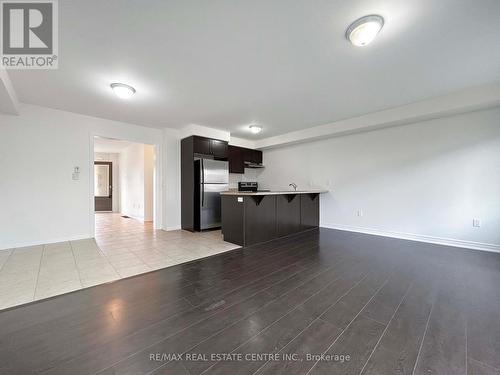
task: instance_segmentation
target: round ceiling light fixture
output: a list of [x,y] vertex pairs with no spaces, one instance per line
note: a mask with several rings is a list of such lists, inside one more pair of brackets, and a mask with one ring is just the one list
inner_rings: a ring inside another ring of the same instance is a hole
[[249,127],[250,131],[254,134],[257,134],[261,132],[262,131],[262,127],[257,125],[250,125]]
[[370,15],[360,18],[355,21],[347,28],[346,33],[346,37],[353,45],[358,46],[365,46],[372,42],[375,38],[382,28],[384,24],[384,19],[379,15]]
[[123,99],[127,99],[131,97],[136,92],[135,88],[129,85],[121,83],[111,83],[110,87],[111,87],[114,92],[119,98]]

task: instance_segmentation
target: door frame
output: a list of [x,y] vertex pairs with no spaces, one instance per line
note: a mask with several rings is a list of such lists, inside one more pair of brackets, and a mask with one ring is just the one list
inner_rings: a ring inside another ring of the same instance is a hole
[[[108,169],[109,191],[109,196],[107,197],[96,197],[95,194],[95,186],[94,189],[94,205],[95,203],[95,198],[107,198],[111,199],[111,210],[107,211],[94,211],[97,212],[113,212],[113,190],[114,186],[113,181],[113,174],[112,170],[113,166],[113,162],[105,161],[94,161],[94,166],[97,165],[108,165]],[[95,175],[95,168],[94,170],[94,177]]]
[[163,179],[163,149],[161,143],[149,142],[147,140],[119,135],[114,134],[110,135],[100,131],[89,131],[89,162],[88,166],[89,180],[89,190],[88,194],[89,198],[89,210],[88,214],[90,233],[91,238],[95,237],[95,212],[94,189],[94,137],[102,137],[111,139],[127,141],[136,143],[140,143],[154,146],[155,158],[154,168],[153,199],[153,226],[155,230],[162,229],[163,215],[162,201]]

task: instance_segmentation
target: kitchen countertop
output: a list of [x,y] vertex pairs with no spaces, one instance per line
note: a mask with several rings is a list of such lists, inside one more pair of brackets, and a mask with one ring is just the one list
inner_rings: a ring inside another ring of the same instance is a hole
[[295,191],[291,190],[289,191],[259,191],[255,192],[234,190],[226,191],[219,193],[222,195],[246,196],[271,195],[276,195],[299,194],[314,194],[327,193],[327,190],[317,190],[311,189],[313,190],[299,190]]

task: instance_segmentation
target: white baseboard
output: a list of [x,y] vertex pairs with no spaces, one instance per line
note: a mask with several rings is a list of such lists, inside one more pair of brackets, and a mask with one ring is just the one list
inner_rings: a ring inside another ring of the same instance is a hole
[[35,246],[48,244],[62,242],[73,241],[91,238],[91,234],[84,234],[82,235],[78,235],[69,237],[61,238],[52,238],[44,240],[36,241],[21,242],[9,245],[1,245],[0,250],[6,250],[16,248],[26,247],[31,246]]
[[181,227],[179,224],[178,226],[174,226],[168,227],[163,228],[163,230],[168,231],[180,230],[181,228]]
[[386,237],[402,239],[442,245],[477,250],[500,253],[500,245],[470,241],[455,239],[430,236],[425,235],[387,231],[377,229],[338,224],[321,223],[320,227],[340,230],[374,235]]

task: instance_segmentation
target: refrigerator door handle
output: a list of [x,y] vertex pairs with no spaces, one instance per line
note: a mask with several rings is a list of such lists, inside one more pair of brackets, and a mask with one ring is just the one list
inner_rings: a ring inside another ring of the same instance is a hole
[[204,184],[205,179],[204,172],[205,172],[204,167],[203,159],[201,159],[201,178],[202,176],[201,185],[202,189],[201,190],[201,196],[202,194],[201,201],[201,205],[203,208],[204,204],[205,189]]

